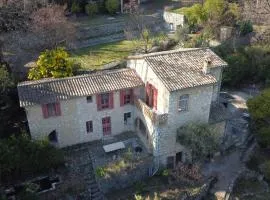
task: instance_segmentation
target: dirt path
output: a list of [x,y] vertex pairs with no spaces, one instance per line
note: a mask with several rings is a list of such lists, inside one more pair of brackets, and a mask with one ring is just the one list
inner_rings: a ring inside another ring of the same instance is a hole
[[216,158],[214,162],[213,162],[206,164],[203,169],[203,174],[206,176],[217,176],[218,180],[214,187],[212,191],[218,199],[224,199],[227,191],[230,185],[239,172],[244,166],[244,165],[241,161],[241,153],[238,149],[230,154],[223,157]]

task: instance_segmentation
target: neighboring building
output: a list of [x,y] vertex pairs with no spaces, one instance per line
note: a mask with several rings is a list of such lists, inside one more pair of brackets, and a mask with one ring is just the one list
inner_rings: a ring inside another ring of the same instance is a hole
[[163,16],[163,18],[166,23],[167,29],[171,31],[176,31],[178,27],[183,27],[185,22],[185,18],[183,14],[173,13],[175,12],[169,11],[164,11]]
[[34,139],[47,138],[61,147],[102,139],[127,131],[135,131],[151,153],[164,165],[171,166],[176,162],[188,159],[189,152],[176,141],[176,129],[185,124],[192,122],[208,123],[211,104],[216,101],[220,88],[222,70],[227,64],[209,49],[182,49],[180,50],[170,51],[129,57],[127,68],[118,70],[102,71],[87,75],[58,79],[45,79],[37,81],[22,82],[18,86],[20,105],[25,108],[31,134]]

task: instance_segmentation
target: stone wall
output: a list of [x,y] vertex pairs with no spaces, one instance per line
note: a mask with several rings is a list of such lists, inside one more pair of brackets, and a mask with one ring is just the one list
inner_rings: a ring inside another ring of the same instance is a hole
[[141,181],[149,177],[149,168],[152,167],[152,159],[153,158],[149,157],[139,163],[132,169],[125,169],[111,177],[97,178],[97,180],[99,183],[101,190],[105,193],[115,190],[123,189],[128,187],[131,186],[137,182]]

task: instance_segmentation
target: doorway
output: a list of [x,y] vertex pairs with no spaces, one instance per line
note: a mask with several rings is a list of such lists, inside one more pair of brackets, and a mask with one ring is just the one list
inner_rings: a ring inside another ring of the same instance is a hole
[[178,152],[177,154],[176,152],[176,165],[180,162],[182,162],[183,153],[182,152]]

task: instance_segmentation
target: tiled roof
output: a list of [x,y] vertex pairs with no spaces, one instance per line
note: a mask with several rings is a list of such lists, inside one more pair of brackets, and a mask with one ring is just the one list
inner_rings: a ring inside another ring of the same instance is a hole
[[202,70],[205,58],[210,57],[212,61],[212,67],[220,67],[225,66],[228,64],[217,56],[214,52],[207,48],[194,48],[192,49],[184,49],[162,52],[149,54],[138,56],[128,57],[131,59],[144,59],[153,70],[156,75],[158,76],[169,91],[173,91],[181,89],[210,84],[214,83],[217,81],[215,77],[209,74],[203,74]]
[[120,70],[102,71],[91,74],[66,78],[51,79],[44,79],[36,81],[29,81],[23,82],[18,84],[18,90],[20,102],[21,107],[28,106],[36,104],[40,104],[54,102],[58,100],[64,100],[73,98],[77,97],[86,96],[98,93],[106,92],[128,88],[138,87],[144,85],[142,81],[133,69],[120,69]]

